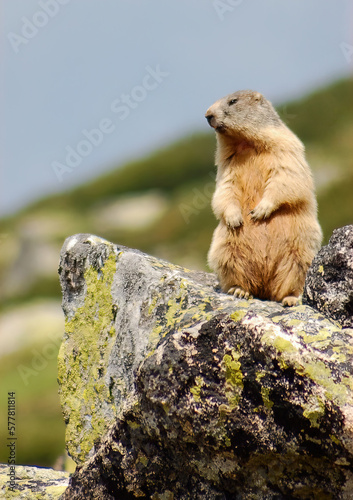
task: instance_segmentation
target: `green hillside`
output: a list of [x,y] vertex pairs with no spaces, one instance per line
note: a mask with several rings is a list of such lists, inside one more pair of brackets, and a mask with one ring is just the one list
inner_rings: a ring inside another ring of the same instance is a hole
[[[210,207],[215,175],[214,158],[215,138],[212,130],[187,137],[144,158],[115,169],[75,189],[40,200],[20,212],[0,221],[1,248],[0,257],[1,300],[0,328],[11,341],[18,335],[20,348],[8,352],[0,365],[0,391],[5,395],[13,381],[19,396],[18,417],[22,426],[22,443],[18,450],[18,463],[31,463],[39,465],[52,465],[63,448],[63,426],[58,403],[55,367],[55,354],[50,358],[45,354],[52,331],[61,332],[64,327],[60,316],[51,324],[46,320],[41,320],[39,311],[48,312],[49,299],[60,308],[60,290],[57,273],[60,249],[66,237],[79,232],[93,233],[119,244],[130,246],[190,268],[206,269],[206,256],[216,222]],[[319,215],[326,242],[335,227],[353,223],[353,79],[337,82],[299,100],[277,107],[284,120],[306,145],[308,159],[317,180]],[[32,370],[29,386],[25,385],[19,365]],[[45,358],[41,368],[32,369],[37,353]],[[40,337],[33,339],[40,327],[43,331]],[[5,414],[4,403],[0,403],[1,414]],[[54,351],[58,349],[59,341],[55,340]],[[0,454],[0,461],[6,461],[7,457]],[[50,445],[45,444],[50,437]]]

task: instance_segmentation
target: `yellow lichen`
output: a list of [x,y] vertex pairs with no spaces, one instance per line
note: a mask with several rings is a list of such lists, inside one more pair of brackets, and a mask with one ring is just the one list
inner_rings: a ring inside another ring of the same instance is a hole
[[243,375],[241,371],[241,364],[239,361],[241,354],[234,349],[228,354],[224,355],[223,360],[223,368],[225,372],[225,381],[226,379],[225,388],[226,395],[230,407],[235,408],[238,404],[240,400],[244,385],[243,384]]
[[[86,460],[88,454],[93,447],[96,439],[102,436],[114,418],[116,410],[111,400],[111,395],[104,379],[105,371],[113,344],[114,324],[114,312],[112,308],[111,288],[116,268],[116,255],[112,252],[100,270],[90,267],[86,270],[84,275],[87,292],[85,298],[84,305],[76,310],[74,317],[66,321],[65,330],[68,339],[62,343],[58,358],[58,378],[60,385],[61,401],[64,413],[70,416],[66,431],[66,445],[71,456],[78,462]],[[103,417],[100,411],[95,411],[95,404],[100,405],[102,401],[108,401],[111,414],[111,420]],[[90,419],[90,426],[84,425],[88,415]]]
[[335,444],[336,444],[340,446],[341,446],[341,443],[339,439],[337,438],[332,434],[331,433],[330,438]]
[[274,403],[269,399],[269,395],[270,391],[269,388],[262,386],[261,389],[261,394],[265,408],[271,409],[273,407]]
[[193,395],[193,397],[196,402],[200,402],[201,400],[201,388],[204,384],[202,377],[198,376],[197,376],[195,380],[195,384],[194,386],[190,388],[190,391]]
[[319,419],[323,417],[325,413],[325,406],[322,400],[318,397],[312,396],[307,402],[303,404],[304,411],[303,412],[303,416],[307,418],[310,422],[310,426],[318,428],[320,427]]
[[297,350],[295,346],[288,340],[280,336],[276,336],[273,342],[274,347],[280,352],[292,353],[297,352]]
[[241,310],[237,310],[231,314],[230,317],[232,320],[236,322],[239,321],[246,315],[247,311]]

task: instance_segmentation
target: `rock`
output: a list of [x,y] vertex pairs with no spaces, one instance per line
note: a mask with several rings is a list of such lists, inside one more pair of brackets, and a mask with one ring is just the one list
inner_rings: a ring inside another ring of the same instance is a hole
[[326,316],[335,320],[345,327],[353,327],[353,224],[334,230],[333,234],[329,241],[328,245],[323,247],[316,256],[307,274],[303,298],[303,302],[320,311]]
[[59,378],[62,406],[67,428],[67,449],[78,466],[62,499],[119,499],[148,498],[164,500],[210,499],[231,500],[308,498],[350,499],[353,491],[353,331],[339,326],[308,306],[303,305],[288,309],[274,302],[235,299],[218,291],[214,275],[186,270],[130,249],[118,246],[92,235],[77,235],[66,240],[62,251],[59,271],[63,293],[63,307],[66,319],[65,333],[59,356]]
[[69,473],[58,471],[48,468],[33,467],[16,465],[11,467],[15,467],[15,473],[14,488],[10,484],[10,466],[6,464],[0,464],[0,497],[10,500],[29,500],[33,499],[48,500],[58,499],[63,494],[67,487],[69,482]]
[[135,379],[134,372],[147,354],[152,352],[168,330],[184,325],[191,325],[205,317],[211,318],[214,313],[206,312],[212,308],[206,291],[213,291],[216,281],[214,276],[186,270],[123,247],[118,247],[98,237],[89,235],[77,235],[67,240],[63,247],[59,272],[63,294],[63,308],[66,320],[64,337],[60,351],[58,367],[61,398],[64,416],[67,423],[66,442],[68,451],[78,464],[93,454],[95,441],[99,441],[102,435],[125,407],[130,407],[136,400],[134,385]]

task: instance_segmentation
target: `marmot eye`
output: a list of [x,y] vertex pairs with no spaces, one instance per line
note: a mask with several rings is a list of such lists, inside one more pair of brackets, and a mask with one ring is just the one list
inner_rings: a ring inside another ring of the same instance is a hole
[[236,98],[232,99],[228,102],[228,104],[229,106],[234,104],[239,100]]

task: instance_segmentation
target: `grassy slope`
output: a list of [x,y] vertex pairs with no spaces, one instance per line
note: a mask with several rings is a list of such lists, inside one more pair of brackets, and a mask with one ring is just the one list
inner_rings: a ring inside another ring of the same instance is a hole
[[108,198],[114,198],[121,194],[128,192],[139,192],[156,188],[171,193],[179,186],[186,182],[190,182],[203,176],[209,169],[213,169],[214,140],[210,134],[195,134],[152,154],[144,159],[132,162],[122,167],[105,174],[92,181],[67,192],[44,199],[31,206],[29,210],[40,208],[71,208],[76,211],[90,209],[92,204]]
[[[56,362],[58,347],[52,349],[49,360],[45,354],[48,343],[42,343],[1,358],[0,371],[0,386],[2,397],[0,401],[0,422],[5,434],[7,427],[7,393],[13,390],[16,394],[16,464],[28,464],[44,466],[52,466],[57,458],[64,452],[64,436],[65,428],[61,412],[57,391],[57,362]],[[0,454],[0,462],[7,462],[8,454],[6,447],[1,447]]]

